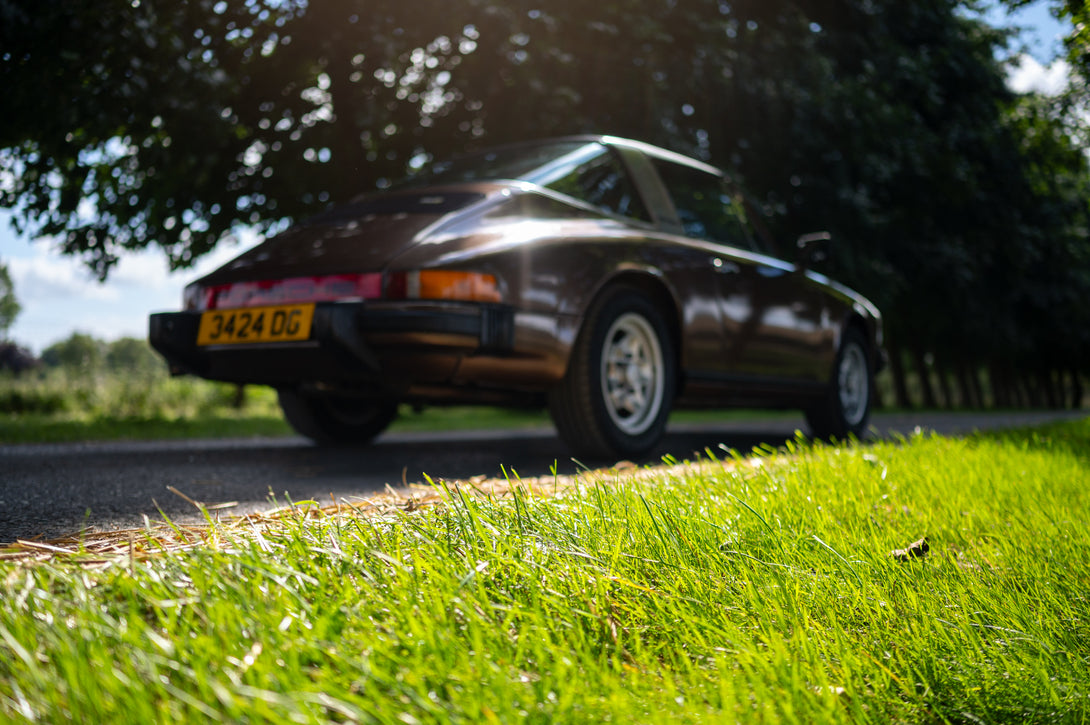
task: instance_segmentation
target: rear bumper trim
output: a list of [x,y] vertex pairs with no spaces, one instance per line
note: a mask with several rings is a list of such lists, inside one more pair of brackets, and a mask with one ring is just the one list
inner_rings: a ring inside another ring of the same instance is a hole
[[201,312],[156,313],[150,316],[148,342],[165,358],[174,374],[193,374],[210,379],[272,385],[296,384],[304,381],[357,382],[380,382],[383,377],[382,353],[384,349],[421,347],[432,353],[504,355],[512,352],[514,337],[514,310],[501,305],[433,304],[418,308],[377,308],[355,303],[320,303],[316,306],[310,339],[304,342],[198,347],[196,341]]

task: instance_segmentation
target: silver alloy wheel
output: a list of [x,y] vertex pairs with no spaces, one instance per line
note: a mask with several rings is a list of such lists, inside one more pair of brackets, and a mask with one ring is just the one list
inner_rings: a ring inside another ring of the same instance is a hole
[[849,427],[855,427],[862,422],[867,413],[870,393],[869,374],[866,354],[858,344],[851,343],[843,351],[838,372],[838,395],[844,418]]
[[665,384],[665,366],[661,344],[655,330],[647,319],[636,313],[630,312],[622,315],[613,322],[605,337],[601,361],[601,388],[607,413],[618,429],[629,435],[641,435],[654,424],[663,403]]

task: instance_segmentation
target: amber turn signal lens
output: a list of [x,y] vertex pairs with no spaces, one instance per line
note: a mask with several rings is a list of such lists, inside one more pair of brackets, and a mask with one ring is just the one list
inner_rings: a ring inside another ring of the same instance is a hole
[[419,271],[419,299],[438,299],[467,300],[483,302],[500,302],[500,296],[495,277],[487,274],[464,272],[433,270]]
[[481,273],[445,270],[421,270],[408,272],[399,272],[391,274],[388,284],[386,298],[391,299],[420,299],[489,302],[501,302],[501,296],[495,276]]

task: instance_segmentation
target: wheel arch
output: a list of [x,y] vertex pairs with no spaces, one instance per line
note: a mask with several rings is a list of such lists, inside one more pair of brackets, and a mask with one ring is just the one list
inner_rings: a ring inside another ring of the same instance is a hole
[[671,349],[675,364],[675,369],[680,377],[682,369],[682,323],[681,310],[675,294],[665,279],[660,275],[646,269],[621,269],[599,286],[593,295],[588,298],[579,327],[580,336],[587,327],[587,314],[602,297],[618,286],[625,286],[636,290],[647,296],[662,313],[668,322],[667,331],[670,337]]
[[[661,439],[679,385],[677,340],[679,332],[671,321],[677,319],[677,310],[666,286],[649,275],[636,273],[613,275],[589,296],[563,379],[547,391],[548,407],[560,437],[578,455],[613,460],[643,455]],[[621,351],[620,367],[607,374],[606,369],[613,350]],[[635,340],[636,357],[628,358],[627,340]],[[654,361],[630,364],[626,360]]]
[[[841,339],[848,330],[857,330],[867,342],[869,348],[868,352],[871,358],[872,372],[876,373],[880,371],[883,363],[879,327],[879,323],[876,319],[865,317],[856,310],[852,310],[848,315],[842,327]],[[838,339],[838,348],[840,341]]]

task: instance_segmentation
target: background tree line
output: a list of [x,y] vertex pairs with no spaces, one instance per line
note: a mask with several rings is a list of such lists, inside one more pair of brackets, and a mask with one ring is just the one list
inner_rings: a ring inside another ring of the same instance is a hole
[[[0,0],[0,71],[9,109],[0,122],[0,206],[13,209],[22,231],[59,237],[65,252],[80,256],[103,279],[123,251],[158,245],[175,267],[186,266],[244,225],[272,233],[289,222],[401,176],[423,161],[487,144],[567,133],[605,132],[654,142],[730,168],[761,203],[780,238],[827,229],[838,239],[828,272],[872,298],[886,315],[895,402],[901,405],[1065,405],[1081,400],[1090,347],[1090,247],[1087,235],[1090,188],[1078,91],[1060,98],[1014,95],[996,54],[1011,34],[983,24],[972,0],[692,0],[586,1],[580,0],[398,0],[192,0],[185,2],[106,0],[91,5],[49,0]],[[1084,24],[1068,40],[1076,69],[1090,70]],[[1056,12],[1081,20],[1082,3],[1056,2]]]
[[83,332],[74,332],[67,337],[48,346],[37,356],[11,342],[0,341],[0,371],[10,371],[18,374],[36,371],[43,375],[55,370],[63,371],[71,375],[91,376],[105,374],[121,377],[135,377],[145,379],[166,377],[167,369],[162,359],[152,349],[146,340],[128,337],[105,341]]

